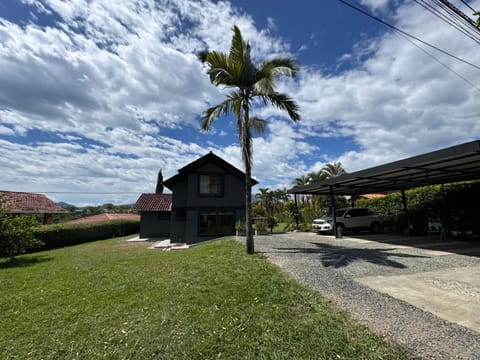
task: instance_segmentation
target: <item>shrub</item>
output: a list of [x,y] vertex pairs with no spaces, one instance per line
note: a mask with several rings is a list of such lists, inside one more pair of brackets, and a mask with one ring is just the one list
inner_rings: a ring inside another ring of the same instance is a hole
[[267,221],[267,225],[270,230],[270,233],[273,233],[273,228],[278,225],[277,221],[276,221],[275,217],[271,216],[272,217],[269,217]]
[[262,234],[267,232],[267,222],[263,219],[256,219],[255,222],[255,230],[256,230],[258,234]]
[[239,220],[238,220],[235,225],[235,229],[240,232],[245,232],[246,230],[246,224],[243,222]]
[[33,229],[35,237],[43,242],[44,246],[35,250],[44,250],[57,248],[74,245],[86,242],[100,240],[137,233],[139,230],[139,220],[112,220],[92,223],[76,224],[63,224],[45,225],[37,227]]
[[[428,186],[406,191],[406,195],[410,220],[413,230],[417,233],[424,233],[429,219],[440,219],[449,231],[456,231],[462,233],[472,233],[476,235],[480,235],[480,226],[478,220],[480,213],[480,207],[478,201],[480,194],[480,182],[460,183],[450,184],[443,186],[438,185]],[[390,229],[405,229],[407,224],[404,212],[401,194],[394,193],[382,198],[366,199],[358,200],[356,206],[361,207],[370,207],[383,217],[384,222]]]
[[17,255],[24,253],[31,248],[37,247],[42,245],[41,241],[36,240],[32,228],[38,224],[37,220],[33,216],[19,215],[12,216],[7,213],[6,209],[0,207],[0,258],[4,257],[12,259]]

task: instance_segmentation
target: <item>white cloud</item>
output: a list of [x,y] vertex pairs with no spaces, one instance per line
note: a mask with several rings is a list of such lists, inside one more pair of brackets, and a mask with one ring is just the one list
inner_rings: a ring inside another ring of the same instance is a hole
[[360,0],[361,4],[366,6],[374,11],[385,9],[387,6],[391,1],[387,0]]
[[[31,191],[96,191],[141,192],[153,190],[158,169],[162,167],[165,178],[174,175],[178,169],[211,150],[242,170],[240,151],[235,137],[230,134],[231,144],[223,147],[212,142],[170,137],[169,132],[198,128],[198,117],[206,106],[222,100],[222,90],[212,87],[195,53],[204,48],[229,51],[232,24],[239,25],[245,38],[251,41],[255,59],[289,52],[289,44],[273,34],[285,29],[276,28],[275,18],[270,18],[266,29],[257,29],[253,18],[226,2],[176,0],[115,2],[104,0],[25,0],[44,15],[55,14],[62,20],[56,26],[44,27],[32,22],[22,26],[0,19],[0,134],[9,138],[0,141],[0,167],[5,170],[0,182],[0,188]],[[480,134],[478,92],[398,35],[388,33],[380,37],[352,44],[352,52],[338,58],[344,72],[331,74],[318,70],[323,64],[305,67],[298,81],[284,80],[279,83],[279,90],[290,94],[300,104],[302,120],[298,125],[285,120],[285,112],[272,108],[255,109],[255,113],[271,122],[268,135],[254,139],[254,177],[271,187],[289,186],[292,179],[319,167],[328,161],[341,161],[348,172],[472,139]],[[364,0],[363,4],[377,11],[383,11],[395,4],[400,4],[391,14],[392,20],[401,28],[474,63],[480,64],[477,45],[411,3]],[[332,155],[322,145],[324,139],[339,139],[348,136],[360,149]],[[439,54],[434,55],[468,79],[476,83],[479,71]],[[32,129],[48,132],[55,140],[32,140],[26,137]],[[224,141],[228,141],[227,131],[219,126],[215,133]],[[61,199],[74,201],[74,195],[66,195]],[[308,32],[310,43],[315,39],[315,33]],[[126,199],[119,194],[114,200]]]
[[[474,139],[480,132],[478,101],[479,91],[427,56],[409,42],[395,34],[387,34],[372,40],[370,44],[362,44],[371,54],[360,66],[334,76],[307,70],[303,73],[300,85],[291,90],[299,101],[302,111],[302,134],[314,134],[318,131],[320,137],[325,132],[331,136],[352,136],[361,147],[359,151],[348,152],[332,160],[340,160],[349,171],[359,170],[363,168]],[[405,5],[398,9],[399,26],[413,33],[422,34],[424,39],[476,64],[480,64],[480,55],[471,41],[446,25],[429,17],[429,13],[421,12],[413,5]],[[468,79],[477,79],[479,71],[435,52],[440,60]]]

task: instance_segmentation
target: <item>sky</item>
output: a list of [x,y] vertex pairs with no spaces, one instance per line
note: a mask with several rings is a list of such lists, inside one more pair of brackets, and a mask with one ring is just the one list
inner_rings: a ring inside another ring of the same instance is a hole
[[[200,130],[201,115],[205,109],[222,101],[227,89],[214,87],[195,54],[206,49],[228,52],[234,24],[251,44],[253,60],[259,63],[274,56],[292,55],[298,60],[302,70],[295,79],[277,79],[278,90],[291,96],[299,104],[301,120],[295,123],[277,109],[255,105],[252,113],[268,121],[268,131],[254,138],[253,177],[260,182],[255,188],[290,188],[295,178],[320,169],[327,163],[339,161],[348,173],[480,138],[479,80],[480,53],[479,44],[437,18],[414,1],[380,0],[349,1],[404,31],[469,62],[463,62],[404,38],[385,26],[335,0],[313,1],[261,0],[226,1],[146,0],[119,1],[103,0],[1,0],[0,6],[0,190],[46,193],[51,199],[77,205],[124,204],[134,203],[141,193],[154,192],[159,168],[166,179],[176,174],[178,169],[211,151],[240,169],[243,165],[233,116],[217,119],[208,133]],[[469,16],[472,12],[461,1],[451,1]],[[480,8],[480,1],[467,1],[474,9]]]

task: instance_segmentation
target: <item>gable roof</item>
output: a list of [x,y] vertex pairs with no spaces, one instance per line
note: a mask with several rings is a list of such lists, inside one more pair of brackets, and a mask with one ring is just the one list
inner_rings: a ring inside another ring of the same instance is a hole
[[140,216],[136,214],[124,213],[102,213],[104,214],[100,214],[81,218],[73,220],[66,222],[67,223],[73,224],[77,223],[85,223],[105,221],[116,220],[140,220]]
[[[214,152],[209,152],[209,153],[185,166],[178,170],[178,174],[164,181],[165,186],[172,190],[173,185],[177,182],[185,177],[196,169],[208,163],[212,162],[224,169],[228,172],[242,179],[245,179],[245,173],[232,165],[213,153]],[[252,186],[258,184],[258,181],[252,178]]]
[[477,140],[438,150],[367,169],[309,184],[295,187],[289,190],[289,193],[298,194],[320,194],[351,195],[366,193],[377,193],[400,190],[429,185],[451,183],[455,182],[476,180],[480,179],[480,140]]
[[133,211],[144,212],[170,211],[172,207],[172,194],[144,193],[139,197],[139,198],[132,208]]
[[9,213],[63,213],[68,211],[66,210],[55,203],[45,195],[41,194],[22,192],[0,191],[0,206],[4,208],[8,209]]

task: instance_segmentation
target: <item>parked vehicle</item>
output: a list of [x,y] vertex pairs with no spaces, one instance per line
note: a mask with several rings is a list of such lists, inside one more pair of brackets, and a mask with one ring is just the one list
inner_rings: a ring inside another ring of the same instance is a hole
[[333,229],[332,225],[325,220],[323,219],[314,219],[312,223],[312,228],[318,232],[325,232],[330,231]]
[[[345,208],[341,209],[336,209],[336,220],[338,229],[342,234],[346,230],[355,230],[368,229],[375,233],[380,233],[382,230],[382,223],[379,216],[370,208]],[[333,215],[327,215],[321,218],[326,221],[333,227]]]

